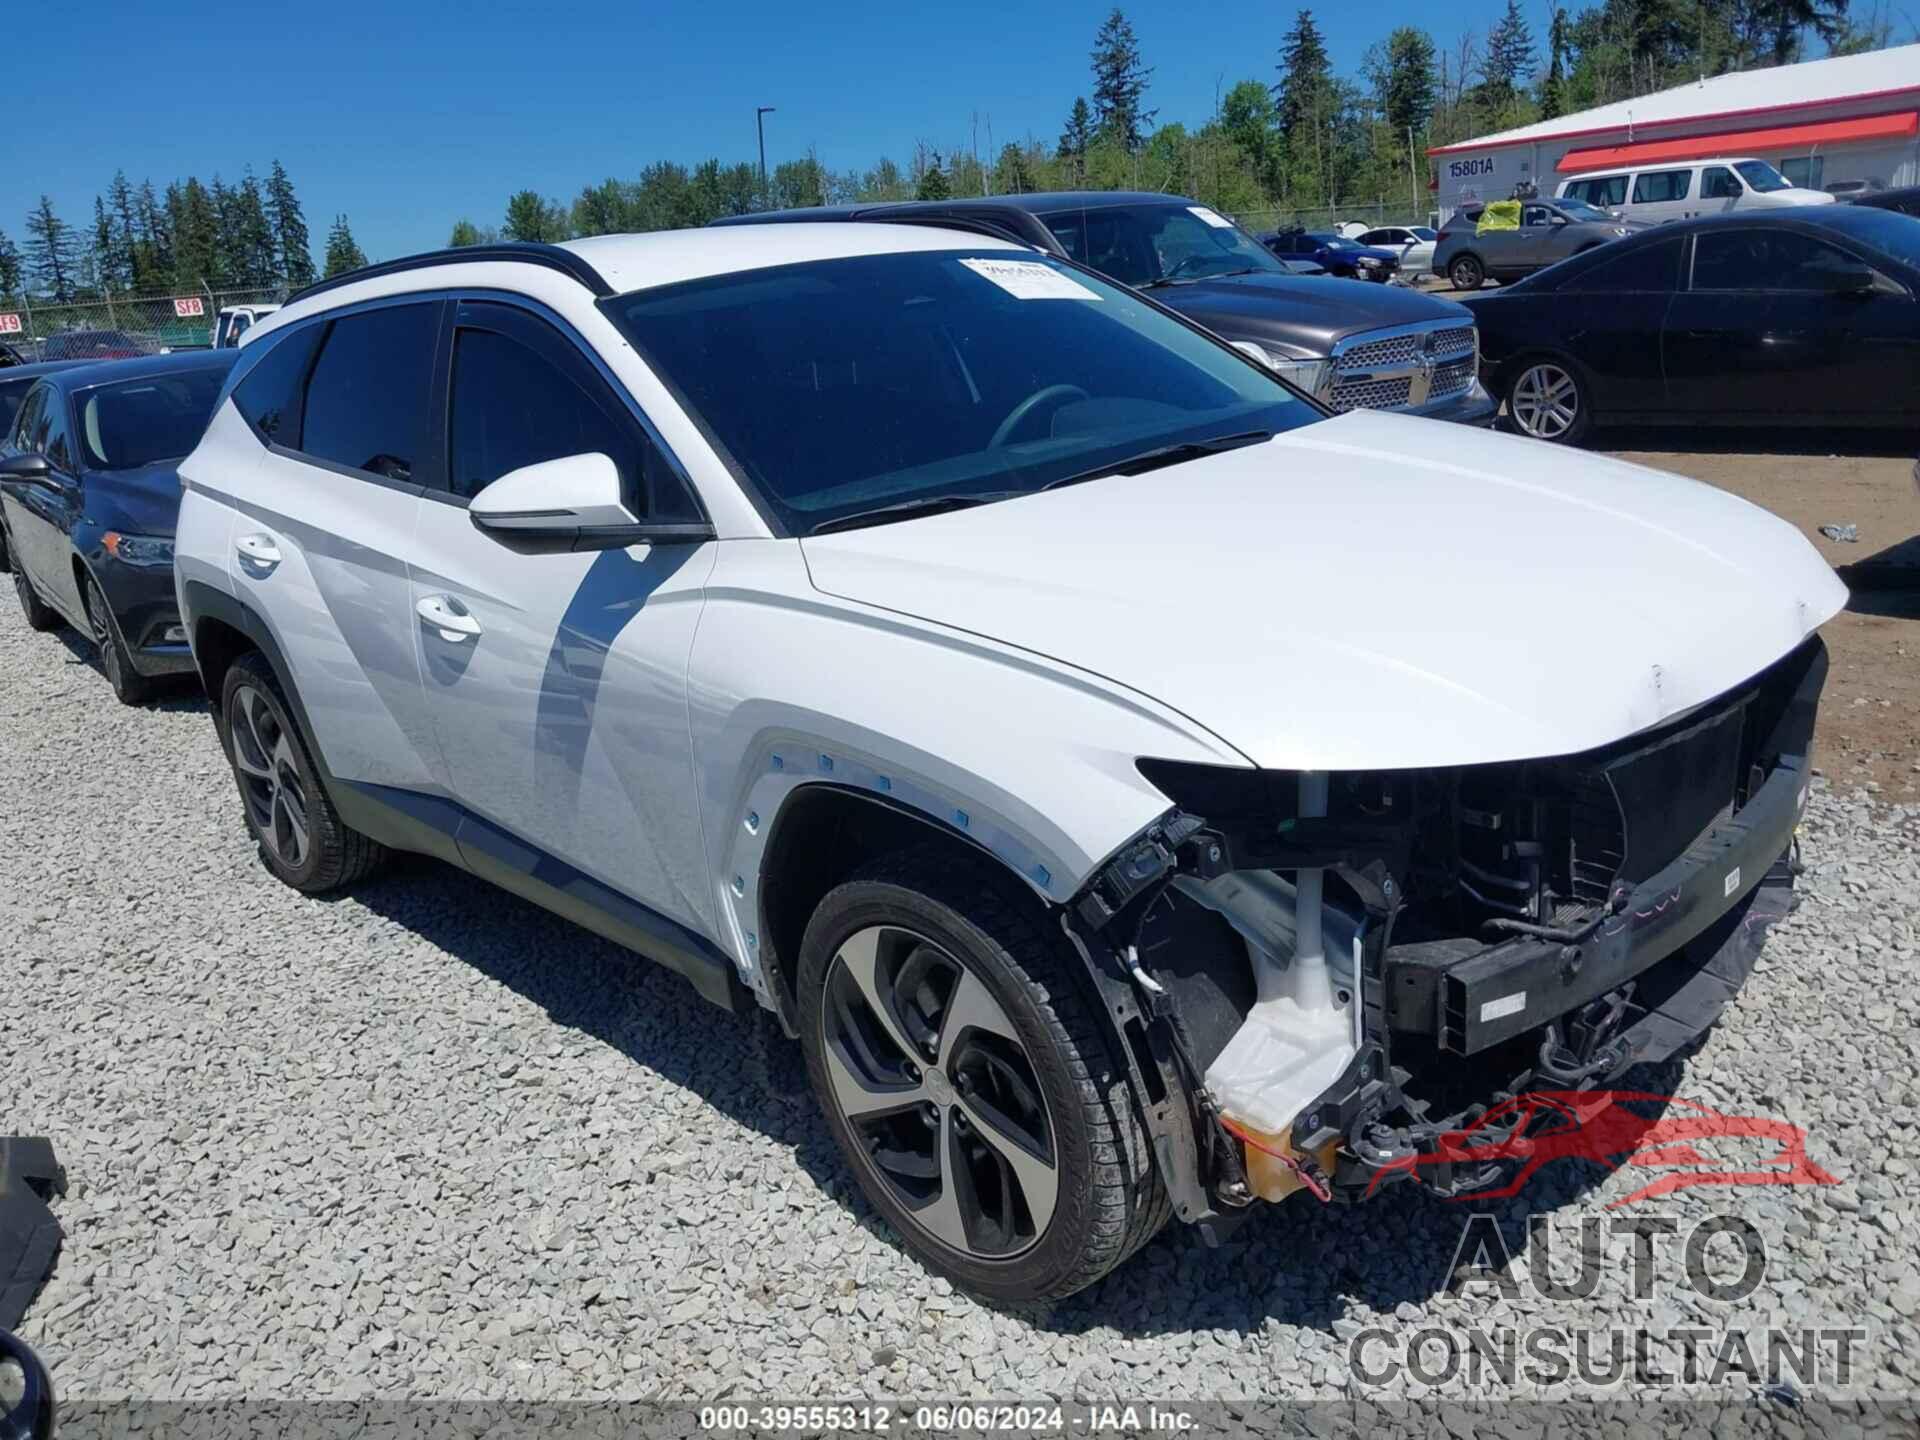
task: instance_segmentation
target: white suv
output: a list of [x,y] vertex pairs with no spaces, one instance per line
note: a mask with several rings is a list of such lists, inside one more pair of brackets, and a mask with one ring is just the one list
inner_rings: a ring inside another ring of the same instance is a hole
[[1815,634],[1845,591],[1792,527],[1718,490],[1601,458],[1373,411],[1333,417],[1207,331],[1073,263],[960,229],[821,222],[469,249],[378,266],[313,288],[258,324],[185,478],[176,544],[179,603],[263,862],[291,886],[319,892],[363,877],[391,847],[442,857],[680,971],[722,1007],[769,1012],[803,1047],[810,1081],[865,1192],[927,1263],[993,1297],[1059,1296],[1096,1279],[1177,1215],[1222,1229],[1259,1197],[1359,1198],[1406,1176],[1448,1195],[1491,1183],[1500,1158],[1427,1099],[1498,1063],[1484,1085],[1578,1087],[1678,1049],[1719,1014],[1783,902],[1825,655]]

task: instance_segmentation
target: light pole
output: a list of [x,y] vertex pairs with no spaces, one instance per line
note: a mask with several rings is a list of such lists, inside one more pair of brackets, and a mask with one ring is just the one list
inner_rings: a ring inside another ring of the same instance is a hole
[[764,115],[775,111],[776,107],[768,106],[758,106],[756,112],[756,126],[759,144],[759,160],[761,195],[763,208],[765,207],[768,197],[764,131]]

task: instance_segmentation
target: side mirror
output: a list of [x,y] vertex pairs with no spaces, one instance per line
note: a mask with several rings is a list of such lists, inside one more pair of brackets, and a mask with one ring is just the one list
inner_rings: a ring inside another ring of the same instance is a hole
[[620,472],[610,456],[593,451],[526,466],[499,477],[470,500],[469,513],[473,524],[511,548],[530,551],[582,551],[621,548],[634,544],[692,543],[712,538],[712,527],[704,523],[650,523],[633,515],[624,502]]
[[1833,295],[1849,297],[1870,295],[1879,289],[1879,277],[1872,268],[1863,263],[1818,270],[1819,282],[1824,290]]
[[0,463],[0,478],[57,491],[60,487],[52,466],[44,455],[36,452],[24,452],[9,457]]
[[1564,227],[1570,223],[1567,217],[1556,213],[1551,216],[1550,224],[1555,227]]

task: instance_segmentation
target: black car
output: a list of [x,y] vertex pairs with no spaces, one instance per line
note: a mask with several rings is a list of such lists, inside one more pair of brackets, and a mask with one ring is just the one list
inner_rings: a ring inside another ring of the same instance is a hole
[[1866,192],[1847,197],[1850,204],[1894,211],[1920,218],[1920,184],[1895,189]]
[[1272,232],[1258,236],[1260,242],[1279,259],[1317,264],[1333,275],[1382,282],[1390,280],[1400,267],[1400,252],[1366,245],[1338,234],[1311,232],[1298,229]]
[[1335,277],[1296,275],[1246,231],[1197,201],[1156,193],[1114,192],[1054,192],[967,200],[818,207],[730,217],[715,224],[855,220],[959,226],[1034,246],[1150,294],[1153,300],[1248,351],[1333,410],[1384,409],[1479,425],[1488,423],[1497,407],[1477,379],[1477,349],[1471,317],[1463,306],[1402,287],[1366,285]]
[[1534,437],[1577,444],[1598,423],[1920,426],[1920,219],[1857,204],[1736,212],[1664,224],[1570,259],[1494,293],[1467,298],[1479,324],[1489,389],[1505,399],[1513,426]]
[[198,443],[238,352],[221,350],[60,368],[37,379],[20,405],[0,460],[0,529],[5,535],[16,590],[30,628],[49,631],[64,620],[90,634],[100,649],[103,668],[118,697],[129,704],[146,698],[156,677],[192,671],[193,662],[177,612],[172,573],[173,539],[180,497],[176,465]]

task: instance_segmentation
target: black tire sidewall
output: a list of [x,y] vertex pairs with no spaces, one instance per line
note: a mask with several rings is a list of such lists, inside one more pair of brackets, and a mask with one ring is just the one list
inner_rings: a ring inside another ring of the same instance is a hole
[[27,624],[33,630],[44,632],[50,631],[58,626],[59,615],[41,600],[24,568],[17,565],[12,572],[12,576],[18,599]]
[[[1448,277],[1457,289],[1476,290],[1484,286],[1487,276],[1484,265],[1476,257],[1469,255],[1457,257],[1448,265]],[[1463,269],[1467,271],[1470,278],[1465,280],[1460,278],[1460,273]]]
[[121,703],[136,704],[147,698],[149,683],[134,667],[119,632],[117,622],[103,589],[95,577],[88,575],[87,580],[86,607],[91,621],[104,635],[97,633],[93,637],[100,654],[103,672]]
[[[1090,1241],[1093,1215],[1085,1202],[1092,1186],[1092,1151],[1079,1092],[1059,1037],[1031,998],[1013,960],[1000,942],[944,903],[892,882],[855,880],[831,891],[814,914],[802,943],[797,979],[797,1005],[800,1034],[809,1078],[836,1142],[868,1199],[924,1262],[976,1292],[1007,1300],[1024,1300],[1050,1292],[1062,1278],[1075,1272]],[[957,1252],[923,1231],[875,1173],[834,1101],[822,1054],[824,984],[834,955],[849,936],[872,925],[893,925],[925,936],[979,978],[1012,1021],[1032,1063],[1047,1107],[1059,1177],[1058,1200],[1047,1230],[1031,1248],[1007,1260],[984,1259]],[[1082,1057],[1097,1068],[1101,1057]]]
[[[262,864],[281,881],[296,889],[307,889],[324,864],[325,838],[317,807],[324,802],[308,748],[282,692],[269,667],[255,654],[241,656],[228,668],[221,687],[217,730],[224,745],[242,803],[242,820],[254,841]],[[276,720],[292,738],[308,803],[309,846],[302,866],[287,866],[259,834],[252,819],[246,781],[234,759],[235,742],[231,712],[234,693],[244,685],[263,695],[274,711]]]

